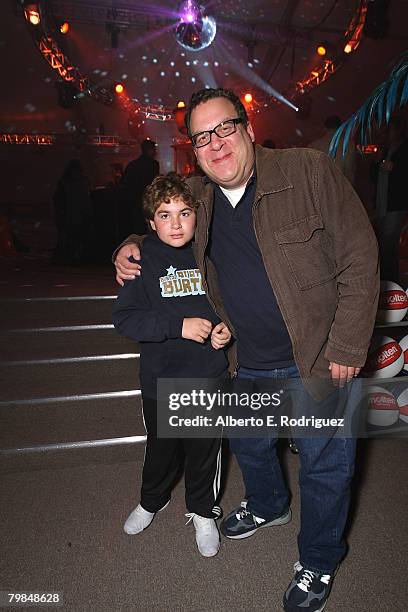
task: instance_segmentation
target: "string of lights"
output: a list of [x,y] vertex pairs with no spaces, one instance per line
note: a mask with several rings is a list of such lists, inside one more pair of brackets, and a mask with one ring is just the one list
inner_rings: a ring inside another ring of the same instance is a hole
[[[57,134],[8,133],[0,133],[0,145],[29,145],[44,146],[72,144],[78,141],[78,135],[68,135],[65,133]],[[90,135],[80,136],[81,140],[81,144],[92,146],[105,147],[113,147],[133,145],[137,142],[132,139],[124,139],[114,135],[88,134]]]
[[55,144],[55,136],[47,134],[31,134],[27,133],[23,134],[18,134],[4,133],[0,135],[0,143],[10,145],[41,145],[39,146],[47,145],[47,146]]

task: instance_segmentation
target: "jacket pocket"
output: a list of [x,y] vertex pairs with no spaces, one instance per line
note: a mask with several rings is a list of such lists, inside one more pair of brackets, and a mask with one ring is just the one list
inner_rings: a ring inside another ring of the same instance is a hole
[[336,266],[329,236],[319,215],[313,215],[295,222],[275,232],[275,237],[288,263],[291,272],[298,287],[303,290],[325,283],[333,279],[336,273]]

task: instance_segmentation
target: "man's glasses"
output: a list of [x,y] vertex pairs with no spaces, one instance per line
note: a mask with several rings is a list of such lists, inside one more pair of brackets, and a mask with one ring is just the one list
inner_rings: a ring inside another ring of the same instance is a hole
[[194,148],[199,148],[205,146],[210,143],[212,134],[214,133],[220,138],[224,138],[236,132],[236,125],[244,122],[242,118],[234,118],[222,122],[216,126],[211,130],[200,132],[190,137]]

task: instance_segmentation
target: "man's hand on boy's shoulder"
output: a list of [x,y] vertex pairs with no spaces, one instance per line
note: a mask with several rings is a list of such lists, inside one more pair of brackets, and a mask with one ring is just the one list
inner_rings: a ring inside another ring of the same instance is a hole
[[192,340],[203,344],[211,333],[212,327],[212,323],[205,319],[194,317],[190,318],[183,318],[182,334],[182,338]]
[[[116,276],[116,280],[122,287],[125,280],[132,280],[141,273],[141,266],[137,262],[140,258],[140,249],[135,243],[129,243],[120,248],[115,259]],[[131,256],[134,261],[128,261]]]
[[220,322],[220,323],[216,325],[212,331],[211,336],[211,343],[213,348],[217,350],[223,348],[230,342],[231,338],[231,332],[227,326],[224,322]]

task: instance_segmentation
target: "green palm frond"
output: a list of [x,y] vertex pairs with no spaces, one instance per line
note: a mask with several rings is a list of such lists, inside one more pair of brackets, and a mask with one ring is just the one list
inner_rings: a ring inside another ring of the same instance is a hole
[[371,130],[374,124],[381,126],[384,122],[388,124],[395,109],[402,106],[408,102],[408,50],[401,57],[393,68],[388,79],[379,84],[360,108],[344,123],[340,126],[333,136],[330,145],[329,154],[334,158],[337,152],[342,136],[343,138],[342,154],[345,155],[351,137],[359,132],[358,139],[358,143],[364,145],[371,137]]

